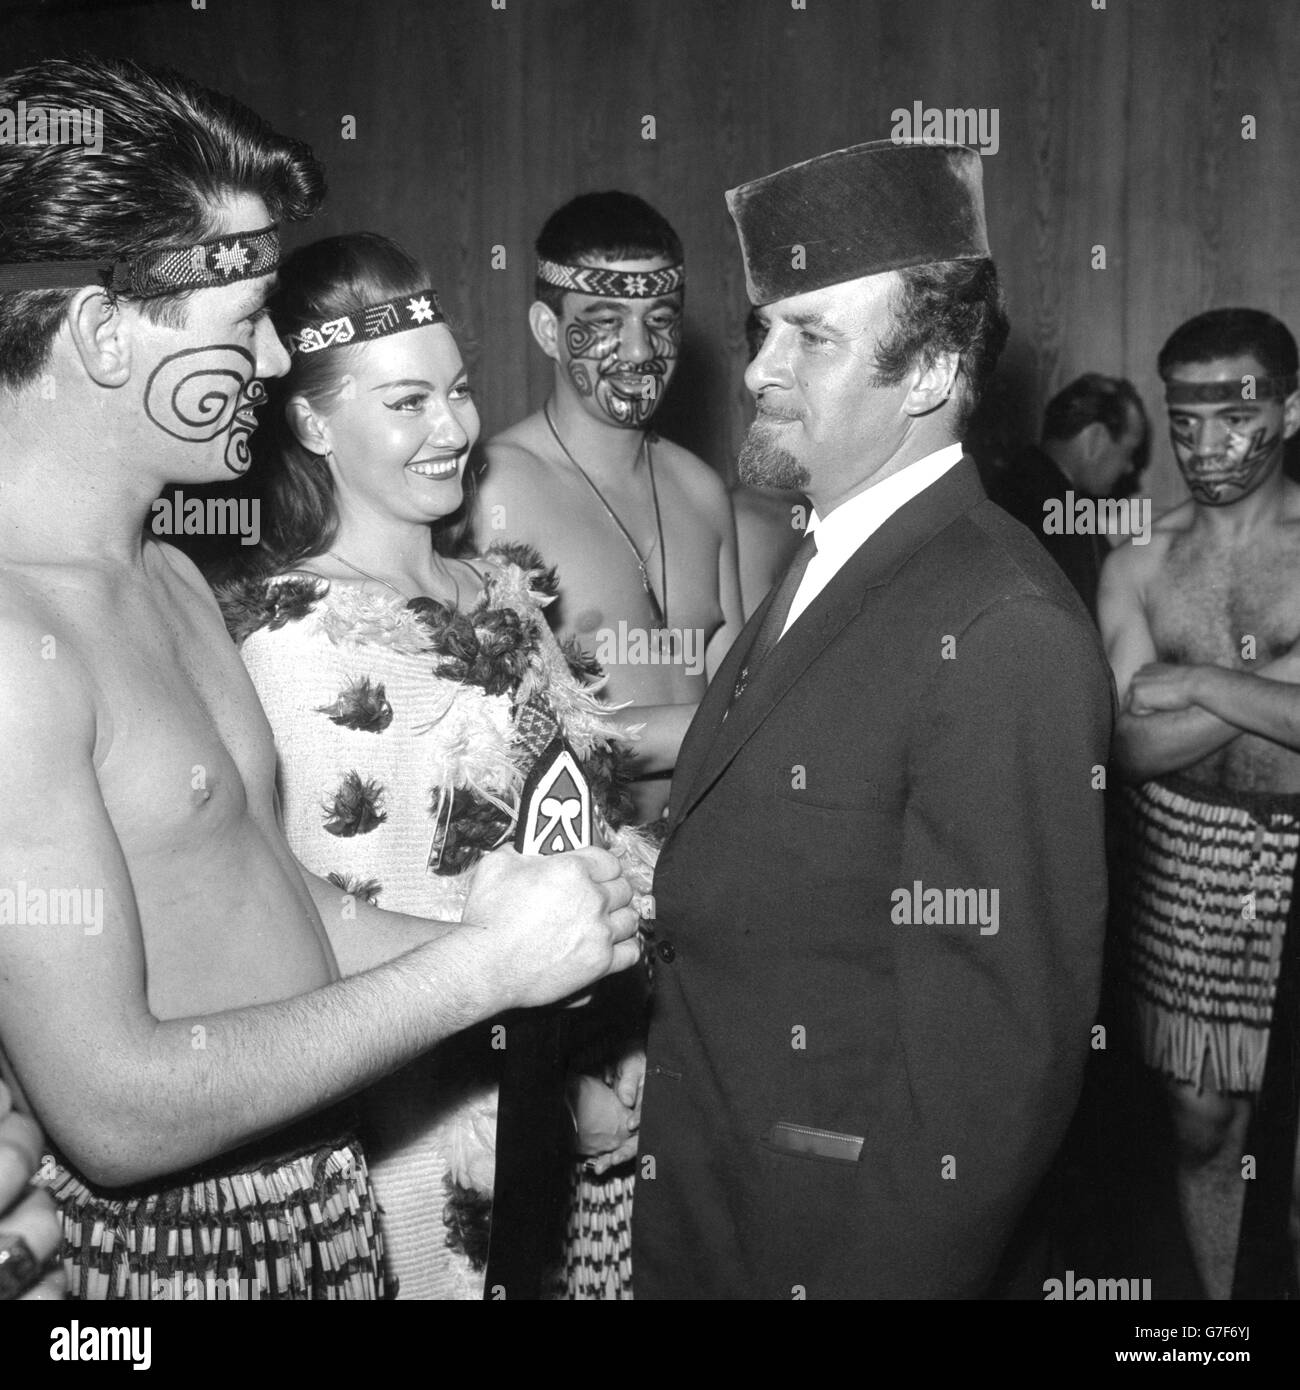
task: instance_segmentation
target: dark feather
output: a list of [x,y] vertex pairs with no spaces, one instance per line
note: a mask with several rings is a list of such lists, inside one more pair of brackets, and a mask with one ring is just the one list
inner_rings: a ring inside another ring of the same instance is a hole
[[448,1232],[446,1239],[447,1247],[464,1253],[476,1273],[486,1267],[492,1208],[492,1197],[456,1184],[446,1175],[444,1182],[447,1198],[444,1207],[443,1220]]
[[605,747],[597,746],[582,762],[581,766],[591,789],[593,800],[613,828],[631,824],[635,818],[635,807],[627,787],[634,778],[631,767],[633,753],[624,745],[615,743]]
[[356,876],[332,872],[326,876],[328,881],[345,893],[374,904],[383,888],[378,879],[362,879]]
[[585,650],[575,637],[569,637],[560,645],[571,675],[582,684],[587,684],[604,676],[604,670],[593,654]]
[[[440,860],[436,872],[441,875],[456,875],[471,867],[482,855],[501,843],[510,826],[510,820],[500,808],[476,795],[466,787],[455,790]],[[442,810],[442,792],[435,787],[430,794],[430,812],[436,819]]]
[[498,560],[505,563],[516,565],[527,573],[530,589],[554,598],[559,592],[559,583],[556,567],[546,566],[538,551],[523,543],[501,541],[493,544],[485,553],[485,558]]
[[380,733],[392,723],[393,710],[387,699],[383,682],[374,683],[363,675],[350,682],[331,705],[316,707],[317,712],[325,714],[337,725],[360,731]]
[[531,624],[526,625],[515,610],[506,608],[478,611],[471,617],[428,598],[416,598],[408,606],[416,615],[429,639],[430,649],[443,658],[437,672],[442,678],[479,686],[489,695],[508,693],[517,687],[537,649],[537,638]]
[[236,645],[240,645],[253,633],[264,627],[274,630],[311,612],[328,588],[327,580],[305,578],[292,578],[272,583],[265,577],[246,576],[218,585],[214,591],[228,630]]
[[322,803],[326,816],[324,827],[328,833],[345,838],[367,833],[386,820],[387,816],[380,806],[384,793],[383,786],[371,778],[363,782],[358,773],[354,770],[347,773],[342,784],[330,802]]

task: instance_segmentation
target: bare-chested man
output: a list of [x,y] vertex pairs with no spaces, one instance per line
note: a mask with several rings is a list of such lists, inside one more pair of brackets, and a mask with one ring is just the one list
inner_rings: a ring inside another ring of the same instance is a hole
[[732,513],[724,483],[702,460],[654,433],[649,424],[676,367],[681,339],[684,283],[681,240],[662,216],[640,199],[617,191],[578,196],[549,217],[537,240],[538,276],[529,322],[534,338],[554,363],[554,388],[545,406],[488,442],[475,526],[480,543],[505,538],[528,542],[559,570],[560,597],[551,615],[559,637],[574,640],[607,671],[606,697],[614,703],[632,702],[625,721],[643,725],[633,794],[641,821],[658,818],[667,804],[670,775],[682,737],[711,676],[743,624]]
[[0,105],[102,110],[103,148],[0,146],[0,786],[0,1038],[8,1083],[42,1123],[54,1148],[41,1173],[62,1208],[73,1292],[85,1297],[375,1297],[383,1283],[364,1160],[336,1103],[443,1038],[502,1009],[554,1000],[636,959],[629,889],[603,850],[537,861],[506,853],[483,862],[460,928],[380,912],[299,870],[278,825],[272,735],[212,596],[190,562],[144,534],[151,501],[169,480],[197,486],[243,472],[261,378],[282,373],[289,362],[263,311],[279,253],[273,223],[310,216],[322,196],[321,172],[306,148],[277,136],[243,107],[173,76],[90,60],[40,63],[0,83]]
[[1174,1123],[1180,1208],[1202,1283],[1210,1298],[1229,1297],[1245,1183],[1241,1159],[1252,1099],[1261,1086],[1300,826],[1300,490],[1282,472],[1283,443],[1300,428],[1296,343],[1285,325],[1261,311],[1225,308],[1193,317],[1171,336],[1159,355],[1174,453],[1192,497],[1156,523],[1148,546],[1127,543],[1109,556],[1103,571],[1098,610],[1123,709],[1116,730],[1117,761],[1135,785],[1124,788],[1123,874],[1116,888],[1127,923],[1126,976],[1135,1002],[1144,1062],[1164,1075]]

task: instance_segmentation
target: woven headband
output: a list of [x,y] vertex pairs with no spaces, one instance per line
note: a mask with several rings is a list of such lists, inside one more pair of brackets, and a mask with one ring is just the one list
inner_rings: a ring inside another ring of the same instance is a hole
[[537,278],[545,283],[561,289],[608,298],[623,299],[658,298],[683,288],[685,280],[683,263],[678,263],[662,269],[634,272],[581,265],[571,265],[540,259],[537,263]]
[[317,323],[305,325],[295,333],[286,334],[284,341],[290,353],[311,353],[334,347],[344,346],[358,340],[363,342],[425,325],[445,322],[435,291],[427,287],[414,296],[405,296],[368,307],[356,313]]
[[275,224],[254,231],[218,236],[200,243],[145,253],[128,261],[64,261],[0,264],[0,293],[47,289],[79,288],[96,283],[114,293],[137,298],[149,298],[196,289],[216,287],[269,274],[277,268],[280,258],[280,242]]
[[1254,377],[1254,396],[1247,395],[1243,380],[1233,380],[1221,382],[1198,383],[1167,378],[1165,398],[1168,405],[1218,404],[1267,399],[1283,400],[1297,389],[1297,374],[1291,373],[1275,377],[1263,376]]

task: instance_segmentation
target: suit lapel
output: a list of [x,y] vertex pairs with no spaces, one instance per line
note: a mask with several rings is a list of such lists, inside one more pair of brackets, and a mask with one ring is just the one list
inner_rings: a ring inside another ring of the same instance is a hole
[[686,796],[728,713],[731,694],[744,659],[757,635],[775,596],[778,585],[774,584],[763,601],[733,642],[717,673],[709,685],[684,739],[674,769],[670,826],[681,818],[681,807],[686,804]]
[[860,611],[870,591],[888,582],[905,561],[926,542],[986,497],[973,462],[965,457],[938,480],[892,515],[849,559],[769,654],[738,701],[727,710],[737,673],[773,599],[776,586],[743,629],[710,685],[683,744],[674,775],[672,829],[682,822],[755,732],[843,629]]

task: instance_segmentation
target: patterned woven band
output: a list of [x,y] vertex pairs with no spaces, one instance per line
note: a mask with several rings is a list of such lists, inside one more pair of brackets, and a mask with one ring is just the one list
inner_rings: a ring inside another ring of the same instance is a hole
[[309,353],[369,340],[427,325],[445,322],[435,291],[430,287],[413,296],[405,296],[368,307],[358,313],[315,324],[306,325],[296,333],[286,334],[284,341],[290,353]]
[[280,261],[280,240],[275,224],[254,231],[219,236],[200,243],[146,253],[129,261],[64,261],[5,264],[0,267],[0,293],[42,289],[77,288],[98,283],[113,292],[137,298],[149,298],[196,289],[216,287],[273,273]]
[[1165,380],[1167,405],[1222,404],[1264,399],[1284,400],[1297,389],[1297,375],[1292,373],[1274,377],[1258,376],[1249,381],[1242,379],[1220,382],[1199,383],[1173,379]]
[[614,299],[649,299],[666,295],[685,287],[684,264],[678,263],[661,269],[633,272],[581,265],[571,265],[539,259],[537,263],[537,278],[550,285],[566,290]]

